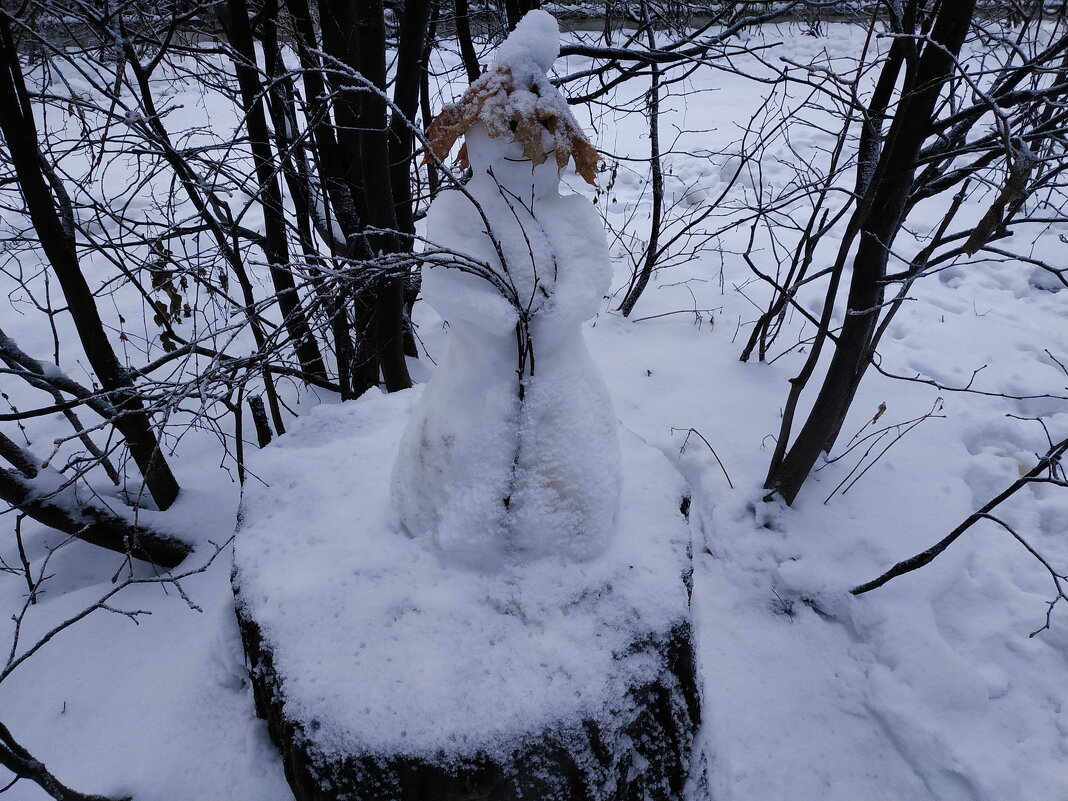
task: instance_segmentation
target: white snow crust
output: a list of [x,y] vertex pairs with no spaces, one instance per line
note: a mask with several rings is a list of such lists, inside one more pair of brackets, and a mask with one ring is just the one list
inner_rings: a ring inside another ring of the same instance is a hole
[[390,526],[388,463],[419,389],[389,396],[373,394],[354,403],[317,408],[256,459],[254,471],[267,484],[249,485],[244,496],[235,554],[240,605],[261,627],[283,681],[286,715],[309,727],[315,720],[316,744],[340,754],[472,755],[477,751],[504,756],[519,739],[585,717],[601,720],[622,702],[627,688],[657,678],[665,668],[650,654],[625,655],[626,647],[651,634],[663,634],[689,614],[683,578],[690,531],[678,510],[685,483],[663,455],[630,433],[625,438],[625,498],[617,534],[607,552],[582,563],[554,557],[496,572],[462,571]]

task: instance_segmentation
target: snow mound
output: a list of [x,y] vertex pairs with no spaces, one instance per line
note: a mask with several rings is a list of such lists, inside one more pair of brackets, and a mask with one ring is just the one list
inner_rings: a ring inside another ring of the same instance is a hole
[[320,408],[298,420],[292,431],[257,456],[253,470],[266,484],[246,486],[236,547],[234,582],[243,614],[258,623],[282,679],[287,717],[316,732],[316,745],[340,755],[408,754],[413,756],[503,754],[522,737],[586,717],[594,719],[624,702],[626,689],[657,678],[666,667],[634,644],[665,633],[689,615],[684,578],[690,531],[678,510],[684,482],[663,455],[631,434],[625,437],[625,498],[617,534],[609,550],[586,562],[546,559],[496,573],[459,572],[417,542],[391,529],[388,472],[384,468],[420,390]]

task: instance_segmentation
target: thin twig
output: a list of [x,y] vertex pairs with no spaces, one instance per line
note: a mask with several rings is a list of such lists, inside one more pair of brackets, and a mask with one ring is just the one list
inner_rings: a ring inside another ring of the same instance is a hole
[[687,435],[679,451],[680,455],[684,452],[690,436],[695,433],[706,445],[709,449],[719,465],[731,489],[735,488],[724,465],[719,456],[709,442],[700,432],[693,428],[678,428],[672,427],[670,430],[672,434],[678,431],[687,431]]

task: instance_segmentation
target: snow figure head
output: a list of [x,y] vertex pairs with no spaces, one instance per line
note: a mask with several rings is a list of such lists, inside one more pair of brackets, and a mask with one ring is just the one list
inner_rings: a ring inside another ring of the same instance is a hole
[[585,345],[580,324],[596,314],[611,278],[604,231],[593,205],[580,195],[559,195],[560,173],[572,159],[580,175],[593,183],[597,155],[546,73],[558,53],[558,28],[551,14],[536,10],[528,14],[499,50],[494,66],[440,114],[427,133],[434,153],[443,160],[461,135],[467,139],[458,159],[473,172],[465,188],[440,193],[427,214],[427,238],[436,256],[423,271],[422,296],[449,324],[450,346],[409,422],[394,466],[393,497],[399,524],[412,536],[424,539],[444,558],[479,570],[499,569],[536,558],[589,559],[598,554],[609,540],[619,496],[619,451],[617,425],[608,394]]
[[598,155],[583,135],[564,98],[548,79],[547,74],[559,52],[558,27],[555,19],[547,12],[535,10],[526,15],[498,51],[492,67],[472,84],[459,101],[445,107],[428,129],[429,143],[435,155],[444,161],[458,137],[466,134],[466,142],[458,157],[459,167],[471,166],[476,173],[493,166],[498,181],[512,189],[517,185],[529,188],[533,170],[535,191],[555,191],[561,171],[572,158],[578,172],[588,183],[594,183]]

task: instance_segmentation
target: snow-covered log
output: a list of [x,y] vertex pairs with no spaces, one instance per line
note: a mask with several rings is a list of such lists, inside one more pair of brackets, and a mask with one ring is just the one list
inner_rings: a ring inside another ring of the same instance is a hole
[[55,471],[43,471],[46,475],[30,478],[14,470],[0,468],[0,498],[38,522],[95,545],[132,556],[169,569],[178,566],[192,550],[192,546],[168,534],[157,531],[142,522],[131,521],[100,505],[77,500],[73,487],[57,490],[62,483],[62,477]]
[[625,430],[622,438],[622,499],[613,536],[606,550],[585,562],[548,557],[492,572],[466,571],[395,529],[388,465],[420,389],[317,409],[299,420],[292,431],[258,454],[250,469],[263,483],[247,483],[235,551],[233,585],[258,708],[282,754],[297,799],[567,799],[683,799],[686,781],[704,778],[703,761],[696,743],[701,708],[689,616],[689,530],[679,506],[685,483],[664,455]]
[[343,756],[320,748],[313,723],[310,730],[286,714],[283,678],[274,670],[272,653],[255,622],[240,617],[242,637],[253,666],[253,686],[258,714],[266,720],[270,736],[282,754],[287,776],[297,801],[333,801],[337,799],[446,801],[530,799],[540,801],[664,801],[683,798],[690,781],[695,729],[699,719],[699,699],[690,626],[682,622],[664,637],[634,644],[633,649],[665,668],[655,680],[630,688],[615,719],[576,716],[512,742],[507,751],[490,750],[456,754],[443,749],[434,755],[355,753]]

